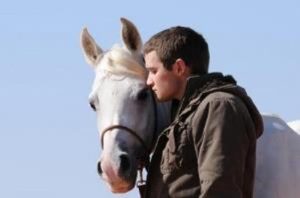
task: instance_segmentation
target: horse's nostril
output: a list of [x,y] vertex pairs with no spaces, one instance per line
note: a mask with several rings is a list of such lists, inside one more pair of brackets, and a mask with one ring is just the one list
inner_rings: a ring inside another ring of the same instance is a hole
[[120,169],[124,172],[128,171],[130,168],[130,161],[127,155],[121,155],[120,158]]
[[101,166],[101,162],[100,160],[97,164],[97,170],[99,175],[102,175],[103,172]]

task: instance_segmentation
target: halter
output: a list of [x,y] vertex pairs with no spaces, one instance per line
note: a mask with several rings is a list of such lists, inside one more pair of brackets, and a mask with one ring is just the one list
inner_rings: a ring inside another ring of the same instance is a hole
[[146,152],[145,156],[139,159],[138,170],[138,175],[139,177],[137,181],[137,186],[139,189],[141,194],[141,191],[145,188],[146,182],[147,181],[143,179],[143,174],[142,174],[144,166],[148,171],[149,161],[149,156],[152,150],[152,148],[154,144],[155,138],[155,134],[157,130],[157,106],[154,94],[151,90],[151,97],[153,101],[154,115],[154,129],[152,139],[152,145],[149,149],[148,147],[144,140],[133,130],[125,126],[121,125],[113,125],[106,128],[102,131],[101,136],[101,140],[102,150],[104,146],[104,135],[108,132],[114,129],[121,129],[125,132],[129,133],[130,134],[138,140],[143,147]]
[[125,126],[121,125],[114,125],[110,126],[103,130],[101,136],[101,140],[102,150],[104,146],[104,137],[105,133],[106,133],[114,129],[121,129],[128,133],[132,135],[140,142],[147,154],[147,156],[151,152],[149,148],[147,148],[147,146],[144,140],[138,135],[137,134],[136,132],[129,128]]

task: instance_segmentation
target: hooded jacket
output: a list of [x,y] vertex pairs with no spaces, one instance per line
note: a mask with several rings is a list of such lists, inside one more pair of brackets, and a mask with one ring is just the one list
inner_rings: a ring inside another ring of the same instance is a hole
[[147,178],[147,184],[145,193],[145,197],[150,198],[182,197],[221,198],[251,198],[253,194],[255,167],[256,145],[256,139],[262,134],[263,128],[262,118],[254,104],[244,89],[237,85],[235,80],[230,76],[224,76],[220,73],[212,73],[207,75],[190,77],[188,80],[186,90],[182,100],[178,103],[174,102],[172,109],[173,117],[171,125],[163,131],[159,137],[151,160]]

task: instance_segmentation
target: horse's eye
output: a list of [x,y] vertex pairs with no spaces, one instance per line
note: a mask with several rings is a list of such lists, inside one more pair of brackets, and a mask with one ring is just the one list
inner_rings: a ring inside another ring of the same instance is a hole
[[138,93],[137,98],[139,101],[143,101],[143,100],[147,99],[148,95],[148,88],[147,90],[146,88],[142,90]]
[[95,102],[90,101],[89,103],[91,108],[95,111],[96,111],[96,107],[94,103]]

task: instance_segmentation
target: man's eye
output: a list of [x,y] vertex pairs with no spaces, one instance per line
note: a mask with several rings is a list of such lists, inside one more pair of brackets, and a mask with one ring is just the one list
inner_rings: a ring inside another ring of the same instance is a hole
[[157,70],[150,70],[151,75],[152,74],[156,74],[157,72]]
[[154,74],[158,71],[156,69],[152,68],[148,68],[148,72],[151,74]]

